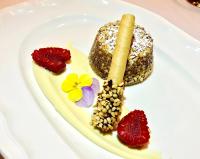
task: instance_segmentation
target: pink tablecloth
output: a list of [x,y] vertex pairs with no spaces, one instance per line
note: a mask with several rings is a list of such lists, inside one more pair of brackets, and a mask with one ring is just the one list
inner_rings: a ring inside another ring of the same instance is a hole
[[124,0],[130,3],[135,4],[142,7],[152,11],[160,15],[183,30],[187,33],[199,40],[200,40],[200,8],[195,7],[190,4],[185,0]]
[[[130,3],[135,4],[142,7],[150,10],[164,17],[169,21],[177,26],[192,36],[199,40],[200,40],[200,9],[198,8],[193,7],[193,6],[186,2],[186,0],[123,0]],[[0,0],[0,9],[7,6],[22,2],[27,0]]]
[[5,7],[19,3],[24,1],[26,0],[0,0],[0,9]]

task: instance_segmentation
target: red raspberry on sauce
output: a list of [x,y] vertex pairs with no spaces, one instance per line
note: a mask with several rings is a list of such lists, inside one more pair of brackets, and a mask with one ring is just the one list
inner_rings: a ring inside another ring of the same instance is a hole
[[70,51],[66,49],[53,47],[48,47],[46,48],[41,48],[38,50],[34,50],[33,54],[32,52],[32,57],[36,64],[45,68],[57,74],[63,72],[66,66],[66,62],[70,60],[71,58]]
[[122,119],[119,123],[117,129],[118,137],[122,143],[123,143],[130,147],[136,148],[141,147],[145,145],[149,142],[150,136],[149,131],[149,127],[146,125],[148,124],[146,116],[142,110],[134,110],[133,112],[132,110],[129,114],[122,118]]

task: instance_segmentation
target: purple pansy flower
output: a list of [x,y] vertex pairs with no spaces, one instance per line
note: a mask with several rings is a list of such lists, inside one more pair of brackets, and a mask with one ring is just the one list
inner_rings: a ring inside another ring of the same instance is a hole
[[87,86],[83,87],[82,86],[83,96],[78,102],[75,103],[79,106],[82,107],[89,107],[93,104],[95,97],[98,93],[100,89],[100,85],[98,80],[95,78],[93,78],[93,81],[91,86]]

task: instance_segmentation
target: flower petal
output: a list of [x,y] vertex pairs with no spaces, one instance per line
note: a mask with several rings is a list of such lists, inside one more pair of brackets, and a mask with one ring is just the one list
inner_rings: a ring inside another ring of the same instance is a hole
[[99,81],[95,78],[93,78],[93,82],[91,86],[91,87],[93,90],[95,95],[99,93],[100,89],[100,85]]
[[76,102],[80,100],[83,96],[82,89],[80,88],[76,88],[72,90],[68,93],[68,97],[72,102]]
[[93,104],[95,95],[94,96],[94,92],[91,87],[84,87],[82,88],[83,94],[83,98],[77,102],[75,103],[79,106],[84,107],[89,107]]
[[81,87],[87,86],[91,86],[92,82],[92,78],[88,75],[86,74],[84,74],[80,76],[79,81],[79,86],[83,86]]
[[78,75],[74,73],[70,73],[72,74],[69,74],[63,82],[61,87],[64,92],[68,92],[74,89],[76,84],[77,82],[78,84]]

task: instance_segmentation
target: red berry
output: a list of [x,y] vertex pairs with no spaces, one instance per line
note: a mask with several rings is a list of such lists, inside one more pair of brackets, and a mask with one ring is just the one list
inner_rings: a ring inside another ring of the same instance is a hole
[[41,66],[55,73],[59,73],[63,71],[64,70],[66,66],[66,62],[70,60],[71,58],[70,51],[66,49],[51,47],[47,47],[49,48],[41,48],[38,50],[34,50],[33,54],[32,52],[32,57],[35,62],[36,63],[40,66]]
[[129,114],[122,118],[122,119],[119,123],[117,129],[118,137],[120,140],[122,142],[130,147],[135,147],[133,148],[141,147],[145,145],[149,142],[150,136],[149,131],[149,127],[146,125],[148,124],[147,119],[145,115],[144,111],[140,110],[133,110],[135,111],[131,111]]

